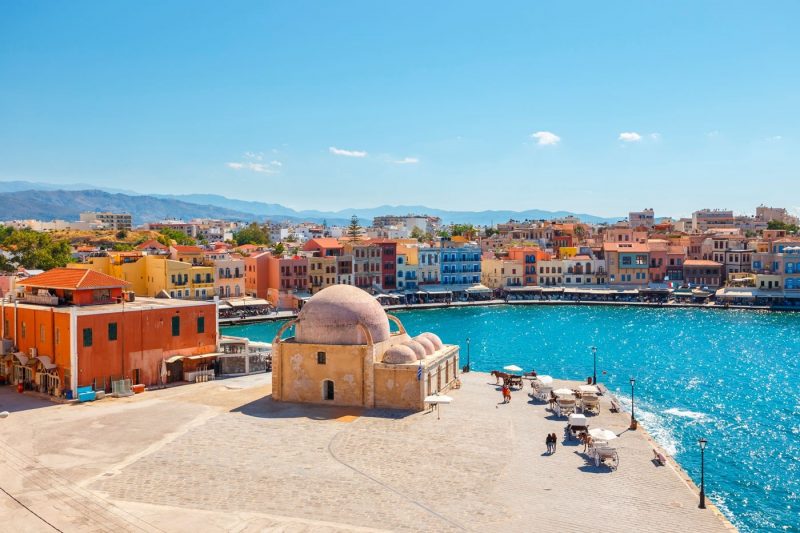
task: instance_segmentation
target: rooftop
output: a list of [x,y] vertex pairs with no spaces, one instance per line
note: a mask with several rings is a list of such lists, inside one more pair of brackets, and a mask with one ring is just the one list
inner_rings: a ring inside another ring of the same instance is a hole
[[122,288],[128,286],[129,282],[98,272],[89,269],[67,268],[55,268],[43,273],[21,280],[17,284],[23,286],[38,288],[73,290],[107,289],[114,288]]

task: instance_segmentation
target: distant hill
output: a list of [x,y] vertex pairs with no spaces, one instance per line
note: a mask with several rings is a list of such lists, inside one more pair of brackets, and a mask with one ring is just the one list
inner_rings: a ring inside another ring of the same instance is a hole
[[127,212],[133,215],[135,224],[166,219],[188,219],[200,217],[234,220],[248,220],[259,218],[252,214],[210,205],[202,205],[147,196],[136,196],[93,190],[72,191],[64,190],[29,190],[23,191],[0,193],[0,217],[5,220],[28,219],[53,220],[53,219],[78,220],[80,213],[88,211],[102,211]]
[[353,208],[334,211],[296,210],[279,204],[233,199],[214,194],[165,195],[161,194],[144,195],[130,191],[115,189],[97,189],[84,184],[60,185],[22,181],[0,181],[0,200],[5,201],[3,219],[76,219],[81,211],[109,210],[131,212],[136,223],[165,219],[216,218],[230,220],[263,220],[297,222],[326,222],[332,225],[340,225],[348,223],[352,215],[356,215],[363,225],[371,223],[374,217],[384,215],[426,214],[440,217],[444,223],[469,223],[479,225],[489,225],[514,220],[537,220],[575,216],[587,223],[615,222],[625,217],[601,217],[589,214],[535,209],[522,211],[502,210],[470,211],[454,211],[418,205],[384,205],[372,208]]

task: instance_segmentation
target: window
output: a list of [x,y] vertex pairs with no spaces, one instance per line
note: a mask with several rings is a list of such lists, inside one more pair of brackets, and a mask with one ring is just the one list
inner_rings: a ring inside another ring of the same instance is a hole
[[90,347],[92,346],[93,336],[93,332],[92,328],[84,328],[83,331],[83,346],[86,347]]
[[45,342],[45,328],[44,324],[40,324],[40,342]]
[[23,321],[21,324],[21,337],[24,338],[26,337],[26,323]]
[[180,334],[180,317],[178,316],[173,316],[172,319],[171,324],[172,332],[172,336],[179,336]]
[[197,333],[200,334],[205,332],[205,317],[201,316],[197,318]]
[[58,344],[60,343],[60,331],[57,327],[55,330],[55,344],[59,345]]
[[629,256],[623,256],[621,259],[621,264],[624,265],[631,265],[632,263],[632,258]]
[[108,324],[108,339],[109,341],[113,341],[117,340],[117,324],[116,322],[112,322]]
[[320,351],[321,352],[317,352],[317,363],[321,365],[327,364],[326,363],[326,352]]

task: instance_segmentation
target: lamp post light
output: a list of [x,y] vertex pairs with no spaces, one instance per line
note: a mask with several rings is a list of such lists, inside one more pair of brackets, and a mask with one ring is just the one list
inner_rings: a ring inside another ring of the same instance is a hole
[[630,376],[631,394],[631,416],[630,429],[635,430],[637,427],[637,422],[635,418],[635,399],[634,395],[635,385],[635,378]]
[[699,508],[704,510],[706,507],[705,501],[704,478],[704,451],[708,441],[704,438],[700,438],[698,441],[701,453],[701,480]]
[[470,370],[470,337],[466,337],[467,351],[467,360],[466,371],[469,372]]
[[597,374],[596,363],[597,361],[596,356],[597,350],[596,346],[592,346],[591,348],[593,355],[593,384],[596,385],[597,383]]

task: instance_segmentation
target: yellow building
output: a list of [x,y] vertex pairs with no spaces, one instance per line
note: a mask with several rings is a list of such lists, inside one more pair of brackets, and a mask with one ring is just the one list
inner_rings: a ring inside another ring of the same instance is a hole
[[499,289],[507,287],[519,286],[523,286],[523,280],[524,268],[521,260],[513,260],[501,258],[496,258],[492,259],[483,259],[481,263],[481,283],[491,289]]
[[[445,392],[457,382],[459,346],[445,345],[433,333],[424,333],[411,339],[399,319],[387,314],[376,300],[364,291],[350,285],[335,285],[319,291],[303,307],[297,319],[284,325],[273,339],[272,398],[277,401],[416,410],[425,409],[424,398],[437,392]],[[284,339],[283,334],[293,325],[295,336]],[[397,329],[392,332],[389,325],[393,323]]]
[[212,266],[199,265],[195,266],[190,262],[172,260],[163,255],[144,255],[140,252],[109,252],[105,255],[87,258],[84,263],[70,263],[68,267],[94,270],[129,282],[131,290],[138,296],[154,297],[163,291],[173,298],[208,300],[215,295],[214,270]]
[[308,257],[309,289],[312,295],[325,288],[337,284],[337,256],[331,256],[313,257]]
[[573,257],[578,254],[578,247],[560,247],[558,253],[558,257],[561,259],[568,259]]

